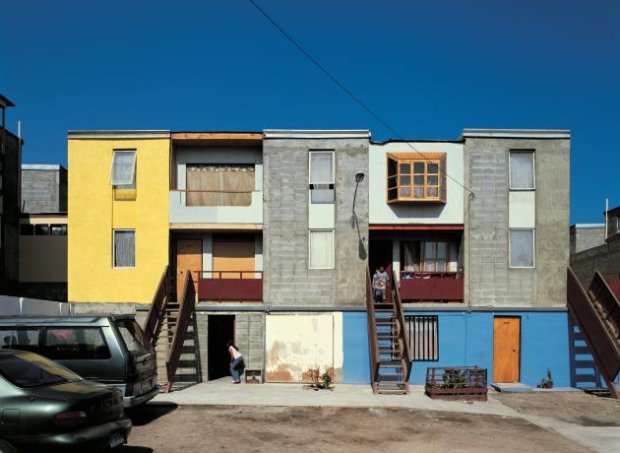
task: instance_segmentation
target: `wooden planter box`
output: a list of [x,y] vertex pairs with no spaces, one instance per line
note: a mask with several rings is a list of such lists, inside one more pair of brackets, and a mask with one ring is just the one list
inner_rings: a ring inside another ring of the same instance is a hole
[[487,385],[487,370],[482,368],[474,367],[427,367],[425,392],[430,398],[439,399],[477,401],[486,401],[488,392]]

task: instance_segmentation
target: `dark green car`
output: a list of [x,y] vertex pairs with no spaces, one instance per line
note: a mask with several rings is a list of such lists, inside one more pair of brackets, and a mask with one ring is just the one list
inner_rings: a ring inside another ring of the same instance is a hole
[[132,426],[131,422],[123,413],[123,398],[118,390],[83,380],[75,373],[35,353],[0,348],[0,453],[7,453],[35,451],[64,451],[95,452],[117,447],[125,443]]

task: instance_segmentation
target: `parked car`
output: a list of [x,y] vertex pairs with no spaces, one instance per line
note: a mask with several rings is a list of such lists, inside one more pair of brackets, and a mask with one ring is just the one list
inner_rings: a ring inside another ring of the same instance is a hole
[[128,315],[91,317],[81,316],[53,317],[0,317],[0,347],[31,351],[47,357],[68,368],[87,380],[102,383],[122,390],[124,407],[132,407],[143,403],[153,398],[160,391],[157,382],[155,352],[146,339],[142,330],[133,317]]
[[132,426],[131,422],[123,413],[122,394],[116,389],[84,380],[72,371],[46,358],[32,352],[2,349],[0,353],[0,452],[5,453],[28,451],[65,451],[96,452],[125,444]]

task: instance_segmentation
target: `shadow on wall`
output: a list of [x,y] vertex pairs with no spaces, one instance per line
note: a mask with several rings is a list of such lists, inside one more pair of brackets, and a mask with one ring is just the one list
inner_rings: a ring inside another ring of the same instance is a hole
[[578,325],[574,321],[571,315],[569,315],[568,329],[569,345],[570,377],[571,387],[583,389],[606,388],[602,375],[598,370],[586,340]]
[[446,206],[445,204],[437,204],[421,205],[421,203],[412,203],[410,204],[390,204],[388,205],[395,215],[399,218],[411,219],[412,217],[419,218],[427,218],[431,219],[435,218],[439,218]]

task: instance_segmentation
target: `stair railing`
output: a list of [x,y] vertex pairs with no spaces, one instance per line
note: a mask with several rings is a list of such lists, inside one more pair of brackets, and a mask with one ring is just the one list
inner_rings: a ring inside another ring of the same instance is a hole
[[[610,333],[603,318],[597,311],[592,300],[584,289],[571,267],[567,267],[567,303],[569,311],[573,318],[580,328],[592,353],[597,368],[601,371],[612,396],[620,398],[619,394],[615,387],[614,380],[620,371],[620,354],[618,350],[618,339],[613,337]],[[603,286],[598,287],[599,291],[606,288],[613,295],[603,280]],[[600,297],[594,290],[589,293],[594,297]],[[596,288],[596,274],[593,283]]]
[[168,301],[168,265],[166,265],[163,272],[154,295],[146,321],[144,330],[147,340],[154,347],[157,339],[157,335],[162,323],[165,312],[165,308]]
[[410,346],[407,340],[407,336],[404,312],[400,295],[398,282],[394,278],[395,275],[393,269],[390,268],[390,277],[388,283],[389,291],[392,295],[396,323],[397,327],[397,333],[401,349],[404,368],[406,372],[405,375],[405,382],[408,382],[410,377],[412,365],[412,356],[410,352]]
[[375,324],[376,317],[374,307],[374,297],[370,277],[370,269],[367,267],[366,274],[366,306],[367,314],[368,336],[369,348],[370,356],[371,386],[374,394],[378,392],[377,381],[378,383],[379,365],[379,350]]
[[174,378],[178,367],[182,351],[190,320],[195,308],[196,293],[191,271],[187,269],[183,286],[182,298],[180,302],[178,320],[173,336],[172,343],[169,352],[168,359],[166,362],[167,382],[165,391],[169,392],[174,382]]

